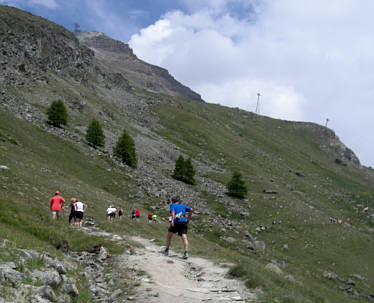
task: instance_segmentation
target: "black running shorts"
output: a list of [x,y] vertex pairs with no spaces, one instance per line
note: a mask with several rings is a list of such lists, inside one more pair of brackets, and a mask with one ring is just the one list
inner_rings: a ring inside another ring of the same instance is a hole
[[79,211],[76,211],[75,214],[76,218],[79,219],[83,219],[83,212]]
[[167,231],[174,233],[178,233],[179,236],[182,236],[182,234],[187,234],[188,228],[187,222],[176,222],[175,221],[174,226],[170,226],[169,230]]

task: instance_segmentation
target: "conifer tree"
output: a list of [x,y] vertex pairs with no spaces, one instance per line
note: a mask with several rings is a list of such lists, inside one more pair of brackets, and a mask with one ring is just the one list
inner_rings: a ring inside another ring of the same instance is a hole
[[183,180],[185,173],[185,161],[183,156],[181,154],[178,159],[176,161],[173,177],[174,178],[178,180],[183,181]]
[[105,144],[105,140],[104,142],[105,136],[101,126],[98,120],[94,119],[90,122],[86,134],[86,140],[93,145],[94,148],[96,148],[96,146],[103,147]]
[[193,166],[191,158],[189,158],[185,160],[183,156],[181,155],[180,155],[176,162],[173,176],[172,177],[180,181],[191,184],[195,184],[194,176],[196,172]]
[[136,168],[137,165],[137,161],[135,145],[133,138],[124,130],[122,135],[118,140],[113,150],[114,155],[120,158],[121,158],[122,162],[131,167]]
[[235,171],[232,176],[232,178],[228,183],[227,185],[228,193],[231,196],[236,197],[241,199],[245,197],[248,191],[244,181],[243,181],[241,173],[237,171]]
[[194,176],[196,172],[193,166],[191,158],[188,158],[185,162],[185,173],[184,178],[185,182],[189,183],[190,184],[195,184]]
[[49,123],[55,126],[60,127],[62,123],[63,125],[67,125],[68,116],[66,108],[64,104],[61,100],[54,100],[48,109],[47,112],[48,119],[48,123]]

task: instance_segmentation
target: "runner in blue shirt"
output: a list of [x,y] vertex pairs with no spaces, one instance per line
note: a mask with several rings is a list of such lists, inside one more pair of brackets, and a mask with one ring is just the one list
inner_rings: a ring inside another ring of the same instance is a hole
[[[183,258],[186,259],[188,258],[188,241],[187,236],[188,224],[192,215],[193,209],[185,205],[180,204],[181,200],[178,196],[172,198],[172,203],[170,206],[171,219],[170,226],[168,230],[167,240],[166,247],[164,253],[167,256],[171,242],[172,237],[176,232],[182,238],[184,246],[185,251],[184,252]],[[186,212],[188,212],[188,216],[186,219]]]

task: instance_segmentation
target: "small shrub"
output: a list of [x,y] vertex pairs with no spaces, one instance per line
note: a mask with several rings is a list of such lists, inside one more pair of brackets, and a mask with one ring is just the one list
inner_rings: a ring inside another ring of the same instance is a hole
[[184,166],[185,161],[183,156],[181,154],[177,160],[176,160],[174,172],[173,177],[174,178],[178,180],[182,181],[185,174],[185,164]]
[[63,125],[67,125],[68,117],[67,111],[65,106],[63,102],[60,100],[54,100],[48,110],[47,109],[48,123],[49,123],[55,126],[60,127],[63,123]]
[[121,158],[122,162],[131,167],[136,168],[137,164],[137,161],[135,145],[134,141],[130,135],[124,130],[122,135],[118,140],[116,145],[113,150],[115,156]]
[[90,122],[90,123],[87,130],[86,136],[86,140],[93,145],[94,148],[96,148],[96,146],[103,147],[105,143],[104,138],[105,140],[105,136],[104,134],[101,126],[98,120],[94,119]]
[[183,156],[181,155],[180,155],[176,162],[173,177],[177,180],[190,184],[195,184],[195,181],[194,176],[196,172],[193,166],[191,158],[189,158],[185,160]]
[[247,275],[249,273],[242,267],[244,266],[236,265],[230,269],[228,273],[229,275],[230,276],[234,278],[241,278]]
[[191,158],[188,158],[185,162],[185,182],[189,183],[190,184],[195,184],[194,176],[196,172],[193,166]]
[[261,285],[260,281],[257,280],[253,278],[248,279],[245,283],[245,286],[250,289],[253,289],[261,286]]
[[228,193],[231,196],[236,197],[241,199],[245,197],[248,191],[242,178],[241,172],[235,171],[232,176],[232,178],[228,183],[227,185]]

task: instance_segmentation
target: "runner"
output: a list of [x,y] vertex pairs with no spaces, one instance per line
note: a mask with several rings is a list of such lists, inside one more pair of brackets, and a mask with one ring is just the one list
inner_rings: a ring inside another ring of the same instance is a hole
[[87,204],[86,204],[82,202],[77,200],[75,204],[75,214],[76,218],[75,225],[77,227],[81,227],[82,225],[82,221],[84,213],[85,210],[86,212],[87,206],[88,208]]
[[115,207],[111,205],[107,208],[107,213],[108,221],[111,221],[115,219],[116,211],[117,211]]
[[152,219],[154,223],[157,223],[157,215],[155,214],[153,214]]
[[[166,256],[168,253],[172,238],[175,233],[178,233],[179,236],[181,236],[184,246],[184,250],[183,259],[188,259],[188,242],[187,235],[188,225],[192,215],[193,209],[185,205],[180,204],[181,200],[178,195],[172,198],[172,203],[170,206],[171,219],[170,226],[168,232],[166,246],[164,253]],[[187,211],[189,213],[187,219],[185,217]]]
[[152,217],[153,215],[150,211],[148,214],[148,223],[152,223]]
[[72,218],[73,220],[74,218],[74,222],[73,222],[74,224],[76,220],[75,213],[75,205],[74,205],[77,200],[76,198],[71,198],[71,202],[69,206],[69,225],[71,225]]
[[119,220],[122,220],[123,213],[123,209],[121,207],[118,212],[118,213]]
[[135,219],[136,216],[135,211],[136,210],[132,210],[131,216],[132,220]]
[[60,191],[56,191],[54,197],[51,198],[50,203],[50,207],[52,214],[52,219],[56,219],[59,220],[62,207],[65,201],[60,195]]
[[135,213],[136,217],[136,221],[139,222],[140,214],[140,210],[136,210]]

